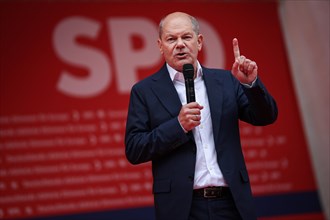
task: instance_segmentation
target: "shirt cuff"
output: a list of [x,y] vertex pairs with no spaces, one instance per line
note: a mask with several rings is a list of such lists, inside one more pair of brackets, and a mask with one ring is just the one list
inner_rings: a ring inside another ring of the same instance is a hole
[[179,123],[182,129],[185,133],[187,133],[189,132],[185,130],[181,124],[178,117],[177,118]]
[[241,83],[244,87],[249,88],[255,87],[254,86],[254,85],[258,77],[256,77],[251,84]]

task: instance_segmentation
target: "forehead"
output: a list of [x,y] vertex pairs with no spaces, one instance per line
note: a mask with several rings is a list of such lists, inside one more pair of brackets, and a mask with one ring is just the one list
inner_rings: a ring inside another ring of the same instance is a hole
[[178,16],[174,17],[170,17],[165,19],[163,25],[163,33],[166,34],[175,34],[183,32],[192,32],[193,30],[192,22],[191,21],[189,17],[185,16]]

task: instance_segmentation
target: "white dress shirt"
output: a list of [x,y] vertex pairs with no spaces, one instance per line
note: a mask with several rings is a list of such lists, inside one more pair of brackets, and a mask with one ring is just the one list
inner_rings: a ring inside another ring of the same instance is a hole
[[[215,148],[210,110],[206,88],[202,75],[202,69],[200,63],[198,62],[197,76],[194,80],[195,94],[196,102],[204,107],[201,111],[201,124],[193,129],[192,131],[195,141],[197,149],[196,162],[195,168],[194,183],[194,189],[203,188],[209,186],[228,186],[224,178],[219,166],[217,162],[217,156]],[[182,105],[187,104],[186,97],[186,92],[183,73],[178,72],[167,64],[167,68],[170,74],[170,76],[176,89],[182,104]]]

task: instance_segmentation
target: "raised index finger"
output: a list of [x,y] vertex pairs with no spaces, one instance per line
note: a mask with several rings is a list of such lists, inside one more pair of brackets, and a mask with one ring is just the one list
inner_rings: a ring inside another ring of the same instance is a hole
[[237,38],[234,38],[232,44],[233,42],[233,49],[235,60],[239,58],[240,56],[240,52]]

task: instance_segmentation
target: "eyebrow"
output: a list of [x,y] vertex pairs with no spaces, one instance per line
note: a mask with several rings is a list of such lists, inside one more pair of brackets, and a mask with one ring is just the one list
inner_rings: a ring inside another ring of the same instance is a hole
[[[193,35],[194,34],[193,30],[192,32],[188,31],[190,32],[185,32],[182,34],[180,34],[180,36],[189,35]],[[164,38],[165,37],[171,36],[175,36],[178,34],[168,33],[163,33]]]

